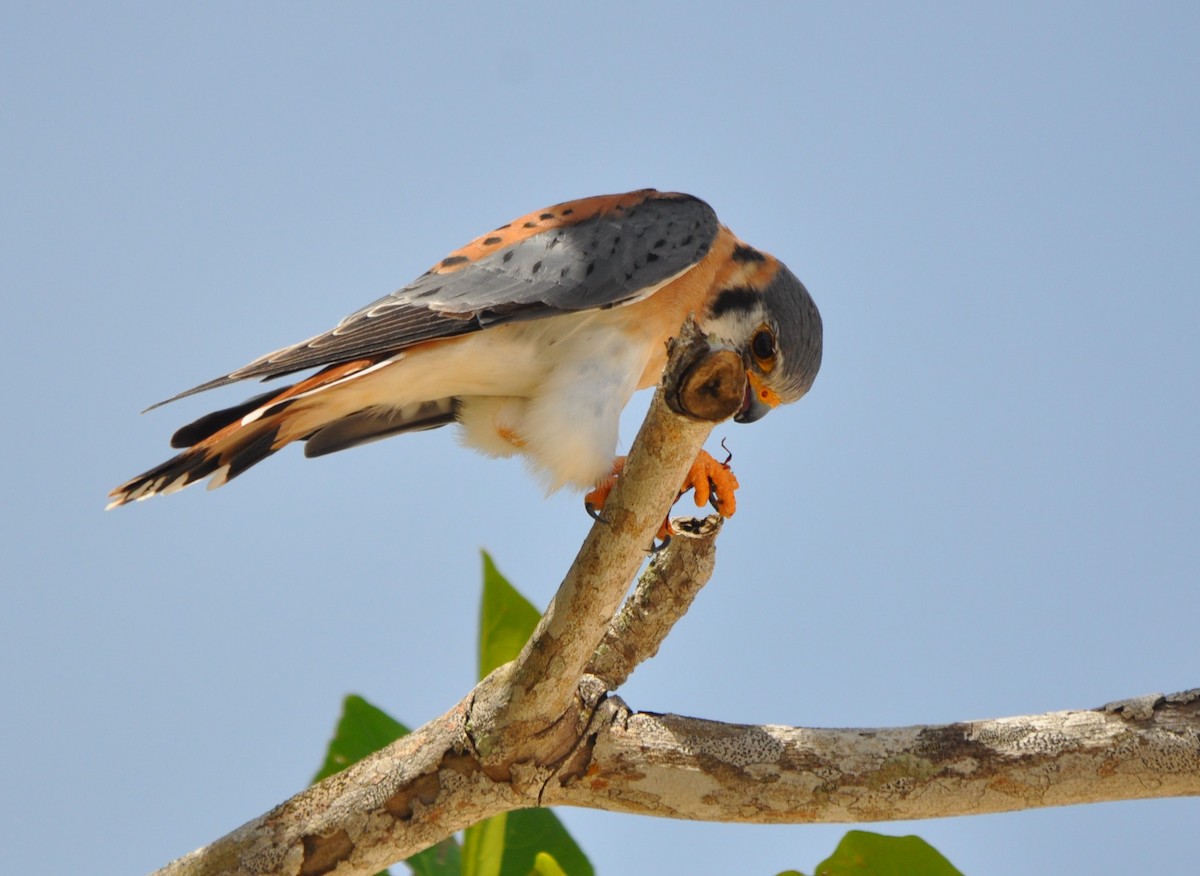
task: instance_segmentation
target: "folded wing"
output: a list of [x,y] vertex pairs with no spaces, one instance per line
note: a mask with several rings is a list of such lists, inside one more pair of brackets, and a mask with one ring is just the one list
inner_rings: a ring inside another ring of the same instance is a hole
[[346,317],[334,329],[264,356],[239,369],[189,389],[159,404],[247,378],[271,378],[311,368],[380,357],[423,342],[456,336],[506,322],[542,318],[559,313],[613,307],[643,299],[667,281],[689,270],[706,255],[720,227],[714,213],[705,202],[688,195],[649,190],[570,201],[530,214],[478,238],[446,258],[416,281]]

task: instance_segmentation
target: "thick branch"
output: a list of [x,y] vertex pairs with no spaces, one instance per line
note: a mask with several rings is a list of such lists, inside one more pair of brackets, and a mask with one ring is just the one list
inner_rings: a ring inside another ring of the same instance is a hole
[[506,783],[493,782],[475,763],[466,729],[468,699],[441,717],[367,758],[313,786],[219,840],[169,864],[154,876],[208,876],[281,874],[317,876],[341,866],[337,873],[371,874],[497,812],[529,805]]
[[504,782],[491,779],[472,755],[466,728],[468,701],[407,737],[303,793],[219,841],[158,871],[170,875],[256,874],[370,874],[492,814],[533,805],[539,788],[544,805],[573,805],[638,814],[712,821],[760,823],[851,823],[941,817],[1116,800],[1200,795],[1200,689],[1170,696],[1154,695],[1094,709],[924,727],[869,729],[815,729],[727,724],[693,718],[632,712],[616,697],[602,700],[602,686],[586,681],[579,697],[595,710],[578,748],[554,773],[529,765]]
[[1095,709],[944,725],[885,729],[814,729],[726,724],[687,717],[633,713],[617,698],[608,699],[597,712],[590,731],[591,756],[584,776],[576,769],[548,785],[542,799],[548,805],[572,805],[676,818],[763,823],[843,823],[944,817],[1116,800],[1200,795],[1200,689],[1167,697],[1155,695]]

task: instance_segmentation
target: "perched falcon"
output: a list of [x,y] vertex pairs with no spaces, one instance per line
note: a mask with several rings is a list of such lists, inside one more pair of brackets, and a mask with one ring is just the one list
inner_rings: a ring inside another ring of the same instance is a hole
[[[294,440],[305,441],[305,456],[318,456],[396,434],[460,423],[467,444],[493,456],[523,455],[551,488],[595,486],[620,469],[614,458],[620,413],[635,391],[657,383],[666,363],[666,343],[692,314],[708,336],[740,353],[748,376],[747,396],[735,421],[754,422],[780,403],[797,401],[811,387],[822,360],[822,324],[817,308],[802,283],[777,259],[742,242],[718,220],[708,204],[690,195],[646,190],[574,200],[531,213],[471,241],[407,286],[346,317],[334,329],[272,353],[173,397],[170,401],[247,378],[269,379],[317,367],[316,374],[202,417],[175,432],[170,444],[183,452],[112,490],[109,508],[171,492],[211,475],[210,489],[220,486]],[[698,504],[712,492],[718,511],[733,513],[735,478],[703,452],[683,489],[696,486]],[[606,493],[602,486],[588,498],[598,504]]]

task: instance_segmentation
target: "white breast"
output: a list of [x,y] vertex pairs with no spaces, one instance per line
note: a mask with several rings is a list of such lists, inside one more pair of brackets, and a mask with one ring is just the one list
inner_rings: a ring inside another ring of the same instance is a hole
[[628,335],[603,314],[582,314],[577,317],[560,317],[531,324],[503,341],[494,359],[514,377],[501,397],[492,394],[464,397],[460,414],[466,444],[497,456],[520,451],[542,477],[551,492],[565,485],[588,487],[610,471],[617,445],[620,413],[633,395],[649,357],[645,345],[631,342]]
[[459,416],[466,445],[493,455],[523,454],[551,491],[566,485],[588,487],[609,472],[617,444],[620,413],[631,397],[650,358],[652,341],[631,336],[627,322],[616,309],[564,315],[521,323],[510,323],[432,346],[411,348],[395,363],[345,387],[337,401],[348,413],[385,402],[396,407],[452,397],[460,398]]

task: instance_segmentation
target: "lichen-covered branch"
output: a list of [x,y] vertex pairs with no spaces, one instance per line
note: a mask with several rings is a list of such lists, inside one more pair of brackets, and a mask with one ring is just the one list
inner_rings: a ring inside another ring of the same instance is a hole
[[928,727],[834,730],[735,725],[684,717],[633,712],[609,692],[655,651],[711,571],[712,540],[680,538],[646,577],[620,615],[614,617],[631,580],[712,423],[696,415],[728,417],[742,401],[741,361],[727,351],[713,351],[693,333],[676,350],[619,482],[545,616],[517,660],[495,671],[445,715],[158,872],[172,876],[306,876],[371,874],[494,814],[537,805],[572,805],[679,818],[767,823],[856,822],[937,817],[1119,799],[1200,795],[1200,692],[1143,698],[1092,710]]
[[493,782],[474,760],[466,730],[467,700],[442,716],[365,759],[311,787],[217,841],[169,864],[155,876],[207,876],[283,874],[314,876],[330,872],[372,874],[494,813],[526,805],[507,782]]
[[668,546],[655,557],[640,578],[633,592],[609,626],[587,669],[588,673],[599,678],[610,691],[617,690],[640,663],[654,656],[662,642],[678,620],[685,614],[696,596],[710,578],[715,565],[715,542],[723,520],[718,514],[701,519],[675,519],[673,523],[676,533]]
[[829,729],[736,725],[685,717],[633,713],[617,698],[610,698],[598,709],[589,732],[587,765],[547,784],[542,800],[548,805],[571,805],[692,820],[764,823],[849,823],[944,817],[1106,801],[1200,795],[1200,689],[1170,696],[1154,695],[1086,711],[1072,711],[943,725],[872,729]]
[[1120,800],[1200,795],[1200,689],[1170,696],[1154,695],[1090,710],[906,728],[828,729],[739,725],[686,717],[633,712],[588,676],[577,696],[592,712],[575,751],[556,767],[515,763],[507,779],[492,778],[472,752],[467,729],[468,699],[440,718],[223,838],[159,871],[164,876],[232,874],[370,874],[493,814],[534,805],[571,805],[663,817],[747,823],[856,823],[942,817]]

